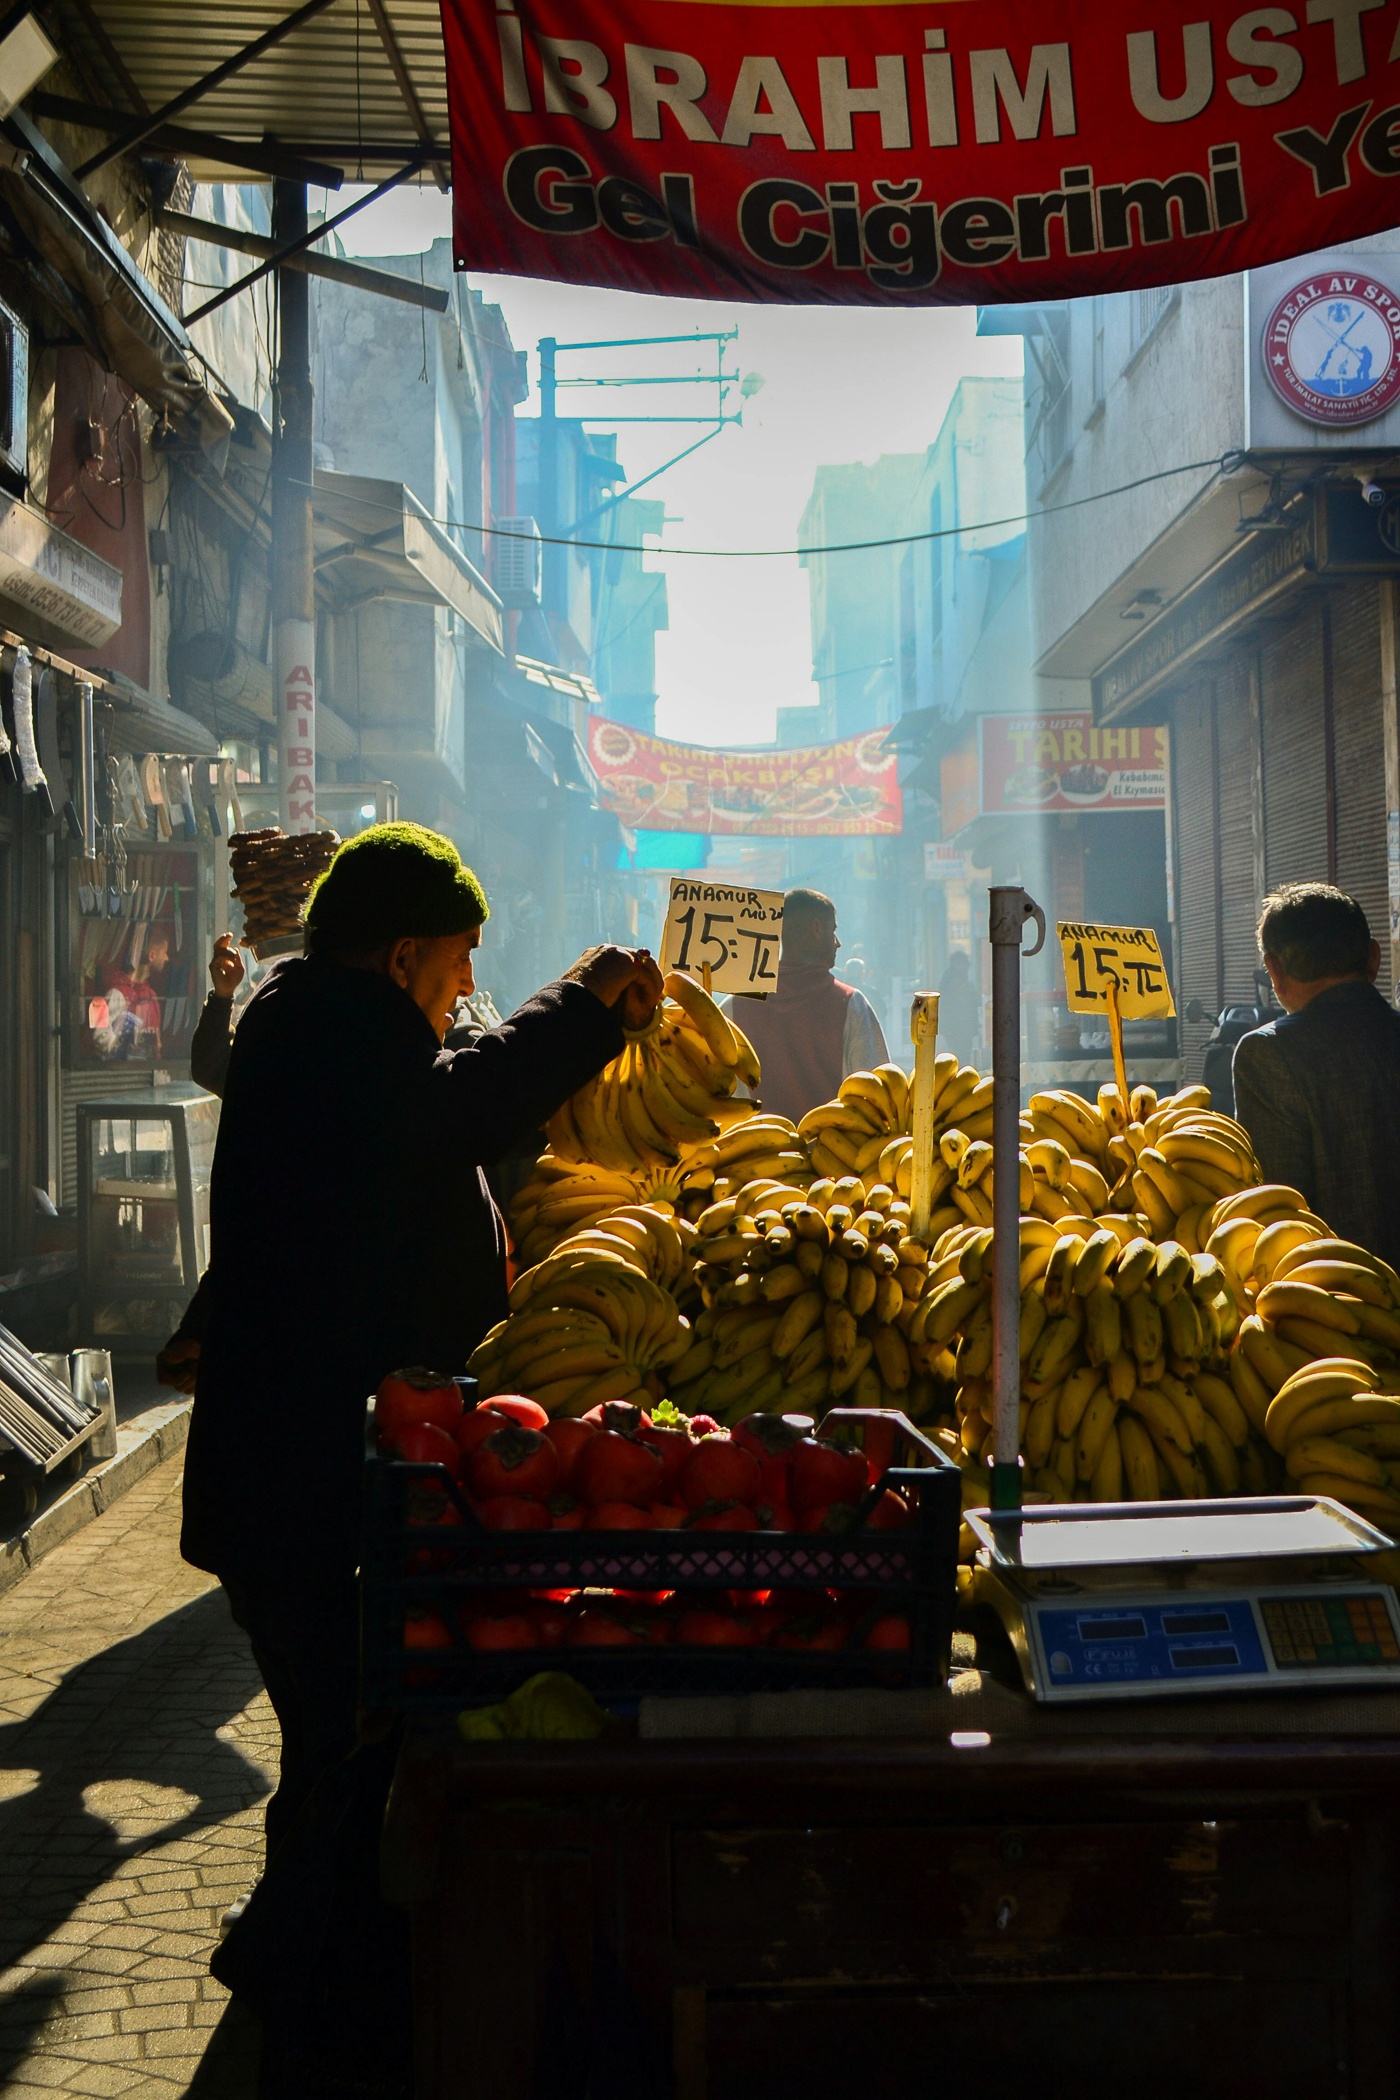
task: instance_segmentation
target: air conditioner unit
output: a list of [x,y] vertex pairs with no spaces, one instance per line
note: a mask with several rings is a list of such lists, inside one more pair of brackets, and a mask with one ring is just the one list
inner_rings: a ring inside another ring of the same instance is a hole
[[539,604],[542,590],[542,543],[538,524],[533,517],[501,517],[495,520],[495,580],[498,593],[507,609],[522,610]]
[[4,303],[0,301],[0,483],[21,491],[28,480],[28,367],[29,339],[27,327]]

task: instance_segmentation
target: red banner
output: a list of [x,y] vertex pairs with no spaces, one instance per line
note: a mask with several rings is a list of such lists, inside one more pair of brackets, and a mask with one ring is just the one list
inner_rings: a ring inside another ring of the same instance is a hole
[[1121,290],[1239,270],[1389,228],[1400,218],[1400,39],[1388,0],[1310,0],[1306,8],[1242,8],[1236,0],[1149,0],[1129,11],[1072,0],[976,0],[956,7],[864,0],[517,0],[442,0],[452,130],[456,256],[464,266],[654,292],[803,303],[989,303]]
[[977,718],[980,738],[980,809],[982,813],[1019,813],[1032,809],[1051,811],[1087,811],[1162,810],[1166,803],[1167,728],[1134,724],[1099,728],[1088,713],[1043,715],[990,714]]
[[1168,730],[1158,725],[1097,726],[1088,712],[1051,714],[984,714],[968,720],[963,740],[943,755],[941,763],[942,833],[949,840],[980,816],[1064,812],[1162,811],[1166,805]]
[[788,836],[894,834],[902,830],[902,803],[895,755],[881,749],[887,728],[819,746],[754,752],[700,747],[651,737],[603,717],[589,721],[589,758],[602,786],[604,804],[629,828],[719,835]]

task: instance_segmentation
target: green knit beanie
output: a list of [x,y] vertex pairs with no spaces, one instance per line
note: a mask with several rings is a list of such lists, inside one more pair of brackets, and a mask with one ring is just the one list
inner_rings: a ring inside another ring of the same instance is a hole
[[308,950],[363,955],[404,937],[429,938],[463,933],[483,924],[489,912],[483,887],[448,838],[413,822],[375,824],[342,845],[311,890],[305,917]]

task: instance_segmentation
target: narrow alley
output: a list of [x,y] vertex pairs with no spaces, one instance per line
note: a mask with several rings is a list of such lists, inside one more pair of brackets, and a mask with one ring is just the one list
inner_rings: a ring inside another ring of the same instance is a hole
[[11,2100],[55,2093],[238,2096],[248,2091],[246,2042],[232,2014],[210,2046],[230,2000],[206,1970],[221,1913],[258,1873],[262,1844],[262,1807],[276,1755],[276,1727],[243,1638],[232,1625],[217,1585],[179,1560],[178,1541],[182,1460],[164,1463],[106,1513],[54,1552],[0,1601],[0,2090]]

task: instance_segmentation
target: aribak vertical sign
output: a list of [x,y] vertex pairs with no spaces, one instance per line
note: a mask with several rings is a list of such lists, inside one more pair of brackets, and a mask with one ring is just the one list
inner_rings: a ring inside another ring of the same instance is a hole
[[461,266],[675,294],[799,302],[988,303],[1117,290],[1235,271],[1390,227],[1400,214],[1400,28],[1393,0],[1294,0],[1291,7],[1242,8],[1236,0],[1149,0],[1127,10],[1070,0],[805,0],[442,0],[452,124],[456,253]]

